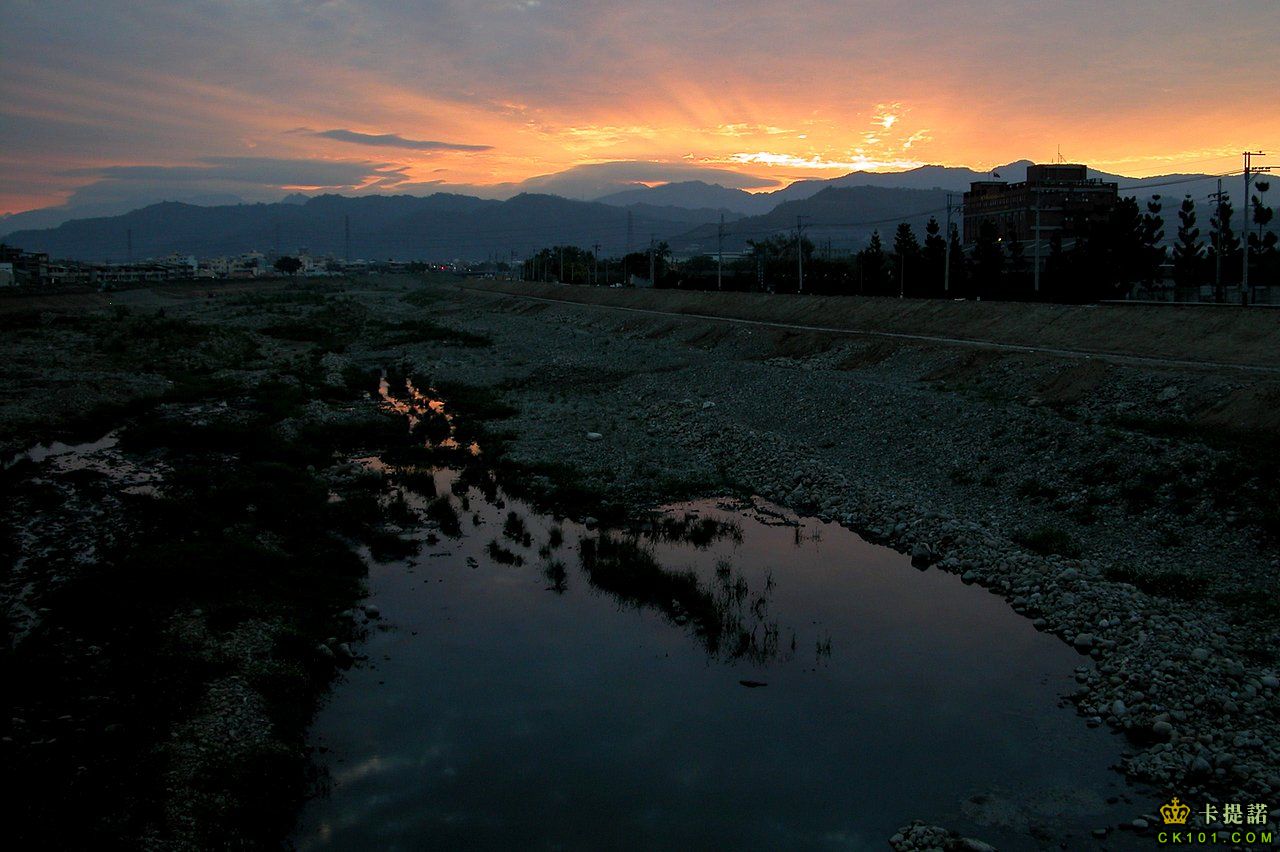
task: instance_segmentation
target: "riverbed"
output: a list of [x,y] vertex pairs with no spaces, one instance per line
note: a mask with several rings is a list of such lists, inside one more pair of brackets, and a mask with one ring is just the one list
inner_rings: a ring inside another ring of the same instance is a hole
[[1007,848],[1094,844],[1089,830],[1132,818],[1147,802],[1126,805],[1121,777],[1110,770],[1120,754],[1118,737],[1089,727],[1062,701],[1083,658],[985,591],[944,572],[916,570],[906,556],[867,542],[838,525],[799,517],[764,501],[704,501],[670,506],[646,522],[609,532],[541,514],[499,490],[463,485],[456,470],[437,468],[433,490],[456,506],[462,528],[456,538],[423,530],[424,550],[411,560],[371,565],[369,639],[315,722],[312,738],[329,784],[302,814],[294,841],[300,849],[707,848],[762,849],[883,848],[888,836],[913,818],[936,822]]

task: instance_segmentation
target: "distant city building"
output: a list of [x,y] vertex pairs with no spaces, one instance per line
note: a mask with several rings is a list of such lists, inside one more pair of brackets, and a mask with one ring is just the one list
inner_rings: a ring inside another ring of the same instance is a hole
[[28,286],[37,285],[43,282],[48,274],[49,264],[49,257],[47,253],[33,252],[28,252],[16,247],[0,244],[0,263],[9,264],[12,272],[13,284],[20,286]]
[[1022,182],[988,181],[972,182],[970,191],[964,194],[963,240],[967,245],[976,242],[982,221],[990,221],[995,225],[997,237],[1005,241],[1027,241],[1035,239],[1037,210],[1039,214],[1040,239],[1049,241],[1056,232],[1065,242],[1084,235],[1090,222],[1106,217],[1118,200],[1118,184],[1088,178],[1085,164],[1058,164],[1028,165],[1026,180]]

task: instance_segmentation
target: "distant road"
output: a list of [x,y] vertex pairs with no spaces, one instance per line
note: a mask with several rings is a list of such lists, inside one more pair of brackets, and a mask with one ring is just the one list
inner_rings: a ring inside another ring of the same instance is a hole
[[[1062,357],[1100,360],[1119,364],[1202,369],[1218,369],[1269,375],[1280,374],[1280,366],[1228,362],[1208,359],[1176,358],[1092,349],[1057,346],[1040,346],[977,338],[967,338],[925,333],[860,329],[828,325],[756,319],[690,311],[677,311],[617,304],[610,301],[589,301],[526,293],[510,287],[455,285],[460,290],[551,304],[572,305],[679,319],[694,319],[766,328],[827,334],[860,336]],[[600,293],[627,292],[590,288]],[[1272,316],[1271,320],[1280,328],[1280,317]],[[990,303],[993,307],[1004,303]],[[951,304],[938,299],[941,304]],[[644,291],[658,293],[667,291]]]

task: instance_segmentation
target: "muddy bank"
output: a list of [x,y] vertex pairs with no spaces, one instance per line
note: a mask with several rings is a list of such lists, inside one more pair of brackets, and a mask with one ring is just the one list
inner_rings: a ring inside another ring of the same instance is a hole
[[[0,743],[6,763],[24,782],[10,801],[25,816],[7,835],[22,848],[111,847],[181,849],[273,846],[286,835],[308,787],[305,732],[316,703],[337,670],[351,661],[350,644],[378,625],[352,615],[363,597],[367,559],[401,558],[415,547],[401,536],[422,520],[388,497],[384,476],[351,465],[352,457],[410,446],[403,421],[380,410],[375,400],[383,345],[407,338],[440,347],[485,345],[483,340],[423,325],[377,320],[336,292],[300,291],[184,301],[141,290],[133,295],[141,305],[53,313],[41,307],[7,316],[5,394],[0,416],[5,425],[2,590],[5,640],[0,666],[7,688]],[[368,369],[337,353],[358,341],[366,345]]]

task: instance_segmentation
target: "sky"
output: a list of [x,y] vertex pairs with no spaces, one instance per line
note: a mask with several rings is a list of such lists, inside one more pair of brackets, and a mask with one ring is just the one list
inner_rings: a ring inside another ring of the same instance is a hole
[[0,214],[64,204],[86,207],[135,200],[274,200],[291,191],[426,193],[445,190],[501,197],[548,184],[544,177],[569,170],[565,193],[586,197],[635,182],[699,179],[753,191],[859,170],[899,170],[927,163],[987,168],[1022,158],[1051,162],[1056,156],[1130,176],[1238,170],[1241,150],[1273,151],[1280,166],[1280,106],[1273,82],[1280,78],[1280,4],[1272,0],[983,0],[942,2],[861,0],[626,0],[448,0],[418,3],[394,0],[0,0]]

